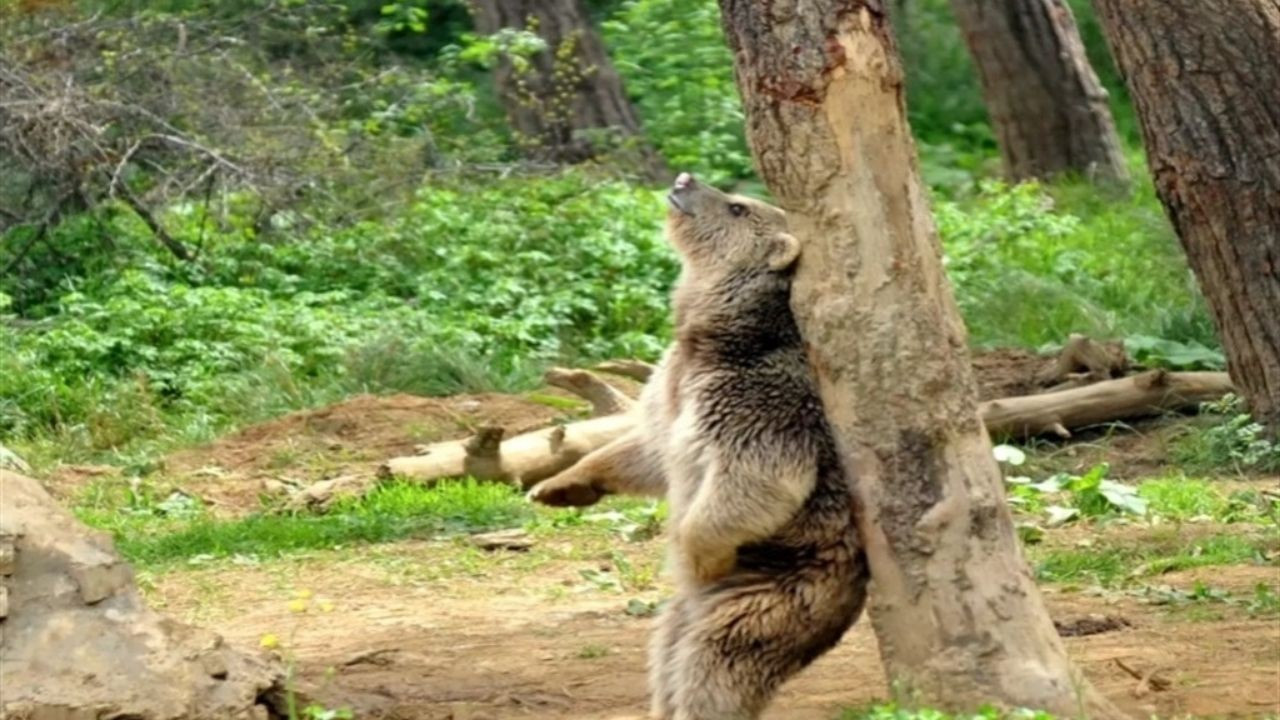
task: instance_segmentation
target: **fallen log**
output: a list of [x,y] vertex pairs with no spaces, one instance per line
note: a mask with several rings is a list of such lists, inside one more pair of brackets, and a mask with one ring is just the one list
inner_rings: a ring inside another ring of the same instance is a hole
[[392,458],[379,467],[380,477],[402,477],[428,482],[464,476],[511,483],[527,488],[570,467],[588,453],[621,436],[634,425],[634,415],[623,413],[585,420],[526,433],[501,442],[501,428],[486,428],[471,439],[436,444],[427,447],[421,455]]
[[1227,374],[1220,372],[1170,372],[1155,370],[1133,376],[1099,382],[1084,386],[1033,395],[1005,398],[980,404],[980,415],[991,436],[1023,438],[1052,433],[1062,438],[1071,438],[1071,429],[1198,406],[1202,402],[1217,400],[1234,389]]
[[622,435],[634,424],[634,418],[625,412],[633,407],[635,401],[588,371],[554,368],[547,372],[545,379],[550,384],[577,394],[590,402],[597,417],[525,433],[503,441],[503,428],[483,427],[471,438],[428,445],[417,455],[389,459],[377,471],[381,478],[402,477],[428,482],[464,476],[515,484],[527,488],[570,467],[588,453]]
[[[1158,370],[1069,389],[988,401],[980,404],[980,415],[993,438],[1025,438],[1048,433],[1069,439],[1071,430],[1112,421],[1193,408],[1200,403],[1219,399],[1234,389],[1226,373],[1204,372],[1167,372]],[[517,484],[525,489],[572,466],[588,453],[623,435],[636,422],[633,413],[618,413],[525,433],[503,441],[501,428],[483,428],[472,438],[427,446],[420,455],[389,459],[378,471],[382,478],[396,476],[428,482],[464,476]],[[585,397],[595,394],[608,399],[610,395],[594,385],[605,383],[589,373],[578,371],[585,375],[562,385]],[[597,404],[597,408],[608,406],[608,402]],[[629,397],[623,405],[630,407]]]

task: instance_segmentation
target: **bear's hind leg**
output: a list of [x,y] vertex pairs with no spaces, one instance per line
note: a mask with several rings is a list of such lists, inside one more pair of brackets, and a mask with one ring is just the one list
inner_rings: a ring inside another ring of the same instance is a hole
[[685,600],[678,594],[670,602],[657,619],[656,626],[651,638],[649,652],[649,684],[651,696],[650,713],[651,720],[673,720],[675,709],[675,692],[679,679],[672,676],[676,669],[675,655],[680,637],[684,634],[687,623],[687,611]]
[[678,640],[673,670],[667,674],[676,684],[674,720],[757,720],[781,684],[838,642],[861,610],[863,594],[855,585],[847,567],[837,567],[822,577],[779,582],[776,578],[741,584],[727,584],[687,600],[686,622]]

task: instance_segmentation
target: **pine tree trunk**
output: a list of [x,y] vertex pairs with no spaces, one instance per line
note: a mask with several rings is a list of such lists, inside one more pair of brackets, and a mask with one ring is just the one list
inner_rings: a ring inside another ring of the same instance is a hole
[[992,125],[996,134],[1007,174],[1013,179],[1044,178],[1071,171],[1104,181],[1127,183],[1128,175],[1121,147],[1107,101],[1107,94],[1089,63],[1075,21],[1066,0],[950,0],[977,68]]
[[644,175],[655,178],[665,175],[661,161],[643,139],[639,118],[607,53],[580,0],[471,0],[470,7],[478,31],[491,35],[506,29],[526,30],[539,36],[546,44],[546,49],[536,53],[524,63],[505,56],[500,59],[495,75],[496,84],[518,142],[528,157],[560,163],[577,163],[618,151],[636,163]]
[[984,703],[1041,708],[1075,718],[1083,709],[1100,718],[1116,713],[1071,666],[1021,554],[988,437],[979,419],[963,324],[941,264],[940,247],[918,171],[913,141],[906,120],[901,66],[881,2],[874,0],[720,0],[747,117],[749,139],[762,179],[789,214],[789,225],[804,247],[792,303],[809,346],[825,408],[855,479],[860,524],[872,572],[871,616],[891,685],[903,701],[971,710]]
[[1255,417],[1280,433],[1280,1],[1264,0],[1094,0],[1113,53],[1134,98],[1158,194],[1175,227],[1210,308],[1225,349],[1230,375],[1248,402]]

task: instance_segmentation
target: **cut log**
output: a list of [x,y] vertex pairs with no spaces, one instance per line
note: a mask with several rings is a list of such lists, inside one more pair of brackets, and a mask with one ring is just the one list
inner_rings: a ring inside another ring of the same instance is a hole
[[1070,437],[1070,429],[1112,421],[1185,409],[1203,402],[1217,400],[1234,389],[1227,374],[1218,372],[1187,372],[1173,373],[1157,370],[1138,375],[1060,391],[990,401],[980,404],[980,415],[992,437],[1029,437],[1044,434],[1053,434],[1063,438]]
[[[635,417],[627,412],[590,419],[522,434],[499,443],[494,441],[493,429],[486,429],[479,435],[467,440],[438,443],[425,447],[423,455],[394,458],[384,463],[378,470],[381,477],[402,477],[428,482],[465,476],[517,484],[526,489],[538,482],[570,467],[588,453],[622,435],[634,425]],[[487,433],[485,441],[476,440]]]
[[630,398],[589,371],[577,369],[553,368],[545,372],[544,379],[547,384],[569,391],[587,400],[592,404],[594,416],[609,415],[627,411],[634,405],[634,401]]

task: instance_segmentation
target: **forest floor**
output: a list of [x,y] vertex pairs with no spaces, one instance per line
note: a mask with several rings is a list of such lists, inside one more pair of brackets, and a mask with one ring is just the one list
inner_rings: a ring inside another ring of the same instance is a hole
[[[532,544],[524,550],[483,550],[470,541],[471,528],[403,534],[384,543],[342,541],[246,553],[239,544],[224,552],[168,551],[161,559],[136,559],[141,584],[152,604],[179,619],[215,629],[237,646],[274,645],[296,674],[301,694],[322,707],[352,709],[357,717],[446,720],[642,717],[645,707],[645,648],[655,607],[671,590],[662,573],[661,507],[650,501],[616,497],[585,511],[532,510],[515,497],[521,517],[481,525],[522,527]],[[1088,518],[1060,527],[1048,527],[1026,551],[1070,653],[1095,685],[1134,716],[1275,717],[1280,711],[1280,541],[1274,518],[1185,513],[1171,519]],[[497,424],[514,433],[542,426],[582,409],[563,394],[550,391],[519,396],[483,395],[442,398],[360,396],[338,405],[290,415],[170,456],[152,492],[158,498],[175,489],[204,502],[212,523],[240,527],[273,503],[272,491],[325,478],[372,473],[377,463],[427,442],[465,436],[478,425]],[[1106,460],[1112,479],[1137,486],[1149,478],[1180,477],[1168,458],[1168,445],[1198,420],[1165,418],[1083,434],[1073,444],[1032,446],[1022,472],[1040,478],[1054,472],[1080,473]],[[787,685],[766,718],[829,720],[888,698],[874,635],[865,616],[836,648]],[[120,480],[107,468],[65,466],[46,479],[53,491],[78,508]],[[1009,355],[978,365],[984,396],[1008,394],[1038,361]],[[1218,496],[1280,490],[1280,477],[1228,473],[1203,478]]]

